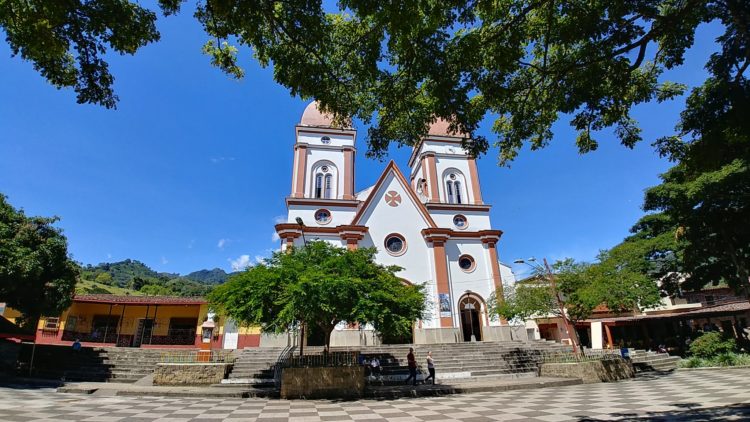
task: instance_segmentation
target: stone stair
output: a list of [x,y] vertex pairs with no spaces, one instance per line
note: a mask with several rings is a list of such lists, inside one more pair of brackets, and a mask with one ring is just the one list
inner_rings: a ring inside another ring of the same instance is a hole
[[[368,377],[368,383],[375,385],[394,385],[402,383],[408,376],[406,356],[410,347],[414,347],[418,366],[418,380],[422,380],[427,376],[426,361],[427,352],[432,351],[436,366],[438,379],[443,381],[453,379],[463,382],[482,381],[499,378],[537,377],[539,363],[543,354],[548,353],[570,352],[570,347],[553,342],[543,341],[522,342],[518,341],[506,341],[504,342],[483,342],[448,344],[418,345],[387,345],[356,347],[332,347],[331,352],[359,352],[367,360],[378,357],[382,368],[381,377]],[[279,348],[256,348],[243,350],[235,362],[232,372],[222,384],[244,384],[259,387],[270,387],[274,385],[274,370],[278,359],[285,349]],[[305,354],[322,354],[322,347],[305,347]]]
[[222,384],[243,384],[252,385],[256,387],[269,387],[274,386],[274,373],[276,364],[279,357],[286,349],[282,348],[247,348],[243,349],[235,361],[228,378],[222,381]]
[[[79,351],[75,351],[69,346],[38,345],[34,353],[34,363],[31,373],[34,377],[67,381],[132,383],[152,373],[160,359],[163,350],[128,348],[100,348],[82,347]],[[17,373],[22,374],[29,374],[28,368],[31,352],[30,348],[23,350],[19,359],[20,364]]]
[[630,354],[630,358],[636,372],[659,371],[671,371],[676,369],[681,358],[677,356],[671,356],[667,353],[659,353],[654,351],[650,351],[635,349],[636,350],[631,349]]
[[417,376],[418,381],[423,380],[428,374],[426,362],[427,351],[431,351],[435,363],[438,382],[453,380],[464,382],[482,382],[499,378],[508,379],[537,376],[539,363],[543,354],[570,351],[568,346],[547,342],[531,342],[507,341],[505,342],[483,342],[450,344],[383,346],[368,347],[361,350],[362,355],[367,359],[377,356],[382,366],[381,378],[369,377],[368,382],[374,385],[392,385],[402,383],[408,376],[406,357],[409,347],[414,347],[418,365]]

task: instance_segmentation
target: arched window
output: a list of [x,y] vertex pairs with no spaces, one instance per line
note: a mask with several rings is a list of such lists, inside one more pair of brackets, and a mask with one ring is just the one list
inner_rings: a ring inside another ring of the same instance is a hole
[[316,198],[320,198],[322,197],[323,177],[323,173],[318,173],[315,178],[314,197]]
[[330,174],[326,174],[325,178],[324,197],[326,199],[331,199],[332,197],[332,175]]
[[456,170],[451,169],[446,172],[444,177],[445,183],[446,202],[452,204],[462,204],[468,202],[464,191],[463,176],[461,173]]
[[313,179],[311,189],[311,197],[318,199],[335,199],[337,196],[336,184],[337,180],[337,168],[331,163],[327,161],[320,161],[322,162],[315,163],[312,168]]

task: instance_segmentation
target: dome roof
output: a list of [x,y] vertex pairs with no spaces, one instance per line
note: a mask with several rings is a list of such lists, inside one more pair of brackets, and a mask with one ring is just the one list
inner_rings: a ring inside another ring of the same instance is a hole
[[305,109],[303,113],[300,121],[300,125],[307,126],[332,126],[333,118],[330,114],[323,114],[318,108],[318,102],[314,101],[309,104]]
[[452,132],[449,127],[450,122],[439,117],[435,122],[432,123],[429,129],[428,134],[437,136],[460,137],[468,137],[468,135],[464,133]]
[[[336,127],[341,129],[342,127],[333,124],[334,117],[330,114],[321,112],[318,107],[318,102],[313,100],[305,109],[303,113],[299,124],[302,126],[329,127]],[[351,122],[344,127],[345,128],[351,128]]]

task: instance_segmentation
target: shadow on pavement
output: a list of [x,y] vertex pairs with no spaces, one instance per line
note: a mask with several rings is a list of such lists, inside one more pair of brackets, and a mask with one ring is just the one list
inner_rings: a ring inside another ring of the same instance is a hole
[[614,413],[606,415],[606,419],[601,419],[589,417],[581,417],[578,422],[592,422],[608,420],[629,421],[725,421],[750,420],[750,403],[739,403],[720,407],[704,408],[698,408],[699,405],[694,403],[677,403],[671,405],[681,408],[677,410],[658,412],[646,412],[642,414],[628,413]]

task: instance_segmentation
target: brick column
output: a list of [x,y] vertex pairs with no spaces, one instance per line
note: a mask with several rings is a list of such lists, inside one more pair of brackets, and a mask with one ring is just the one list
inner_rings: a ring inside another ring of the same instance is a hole
[[436,166],[435,155],[433,154],[425,154],[423,164],[424,162],[424,172],[427,176],[428,182],[429,184],[430,202],[440,202],[439,195],[439,186]]
[[469,168],[469,173],[472,186],[473,200],[474,204],[481,205],[483,204],[477,167],[475,158],[471,158],[468,160]]
[[304,185],[306,172],[307,150],[307,146],[302,144],[295,145],[296,167],[294,170],[294,182],[295,184],[292,196],[296,198],[304,198]]
[[355,152],[354,148],[349,147],[345,147],[343,151],[344,151],[344,169],[343,200],[351,200],[355,199],[354,194],[354,166]]
[[447,258],[445,250],[445,243],[450,237],[450,229],[429,228],[421,230],[426,241],[430,242],[432,246],[435,269],[435,278],[438,294],[438,312],[440,313],[439,295],[443,294],[447,294],[450,301],[451,311],[452,315],[448,317],[439,317],[441,327],[445,328],[449,328],[453,327],[453,316],[456,312],[455,305],[451,296],[448,275],[448,269]]

